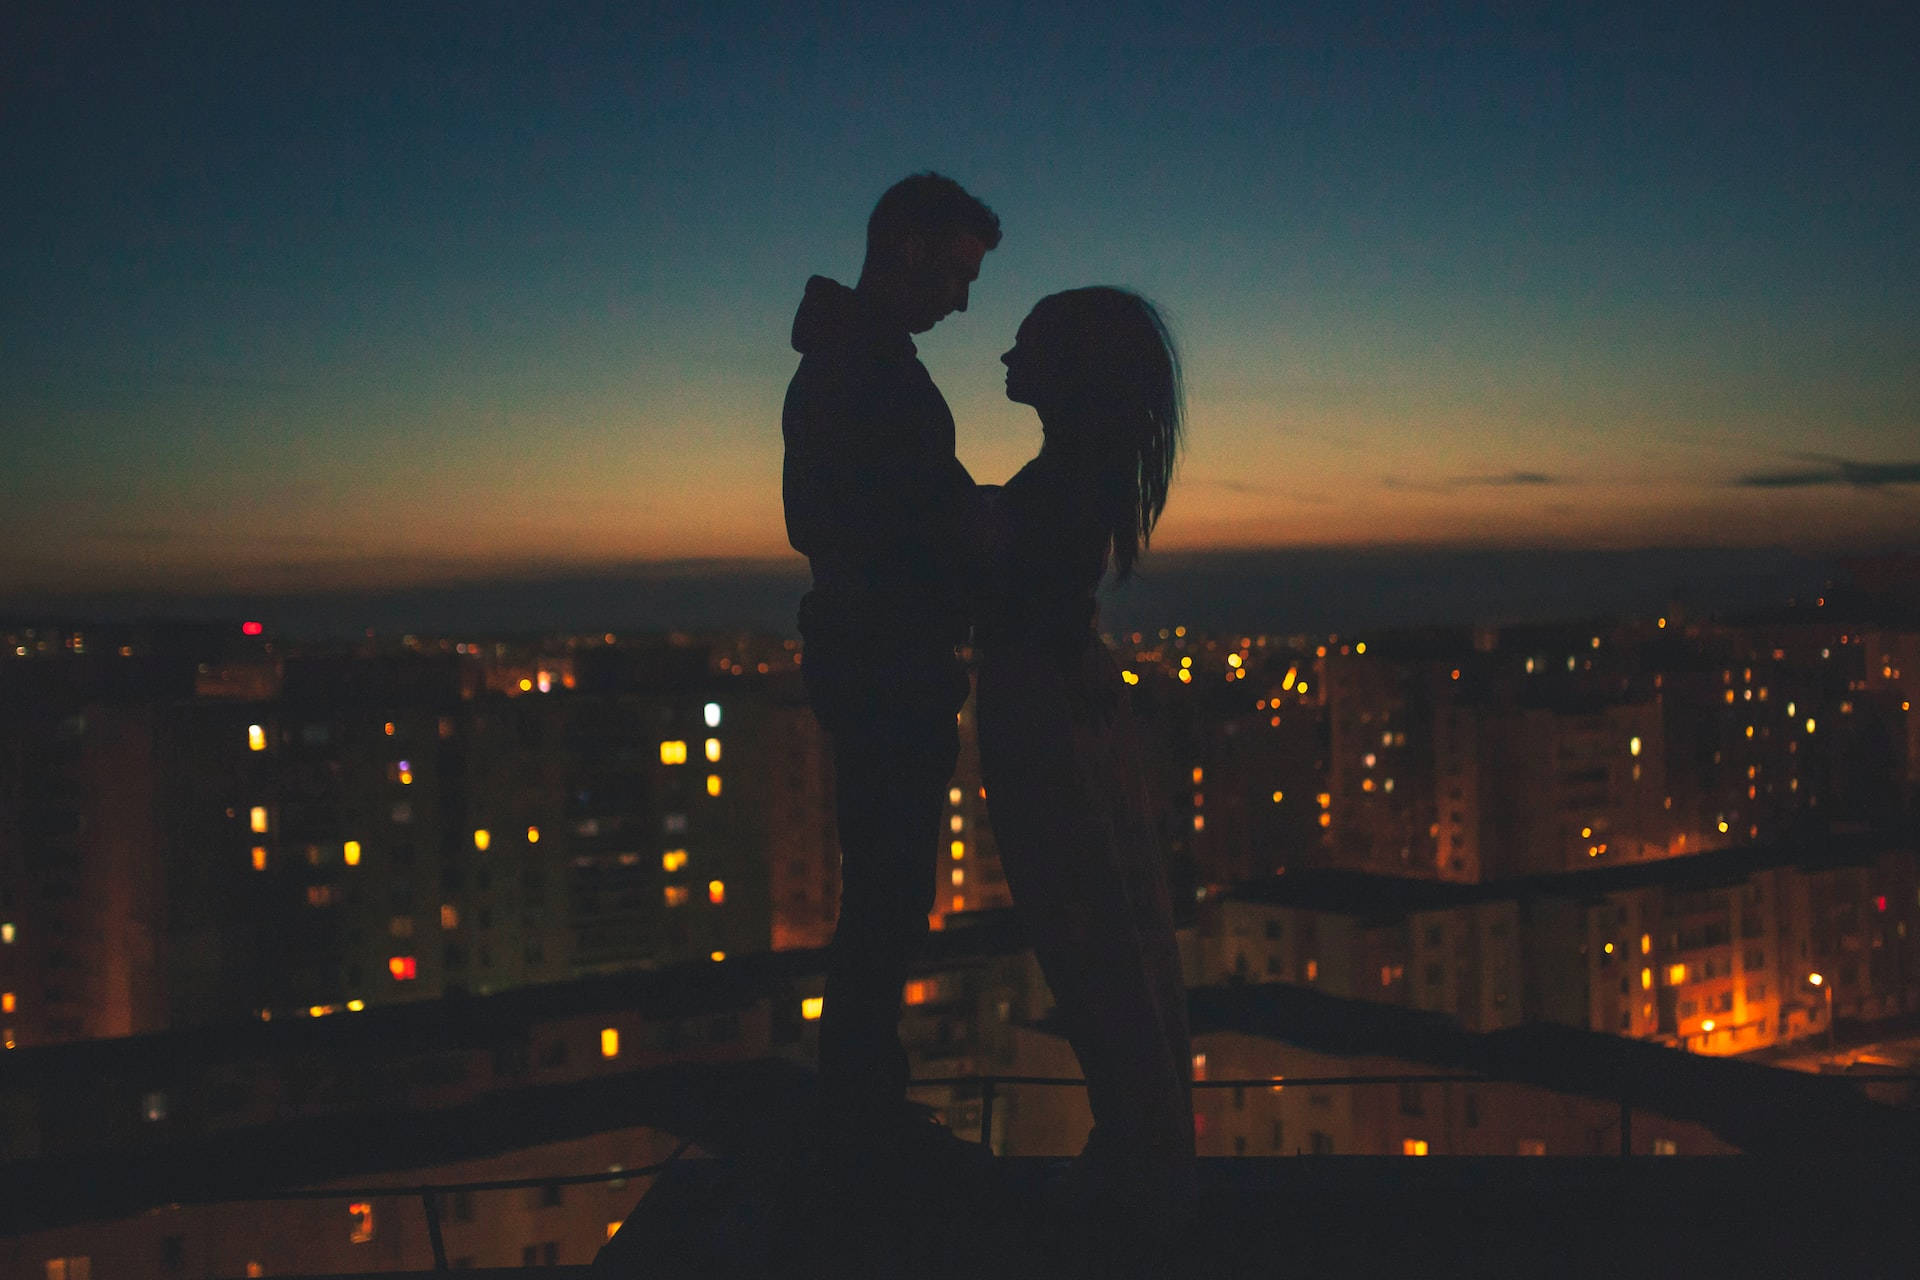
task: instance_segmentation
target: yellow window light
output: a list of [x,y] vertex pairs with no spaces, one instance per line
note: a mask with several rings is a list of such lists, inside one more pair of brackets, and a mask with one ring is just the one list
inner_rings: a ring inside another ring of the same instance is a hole
[[538,827],[530,825],[526,831],[526,839],[529,844],[537,844],[542,836]]
[[359,865],[362,855],[362,844],[356,840],[347,840],[343,846],[343,860],[348,867]]
[[620,1038],[618,1028],[607,1027],[600,1030],[600,1050],[602,1058],[611,1059],[617,1057],[620,1050]]
[[1426,1140],[1409,1138],[1403,1141],[1403,1154],[1407,1156],[1427,1156],[1429,1152],[1429,1144]]
[[724,904],[726,896],[726,888],[723,880],[715,879],[708,882],[707,891],[709,902],[716,905]]
[[490,846],[491,838],[489,829],[476,829],[473,833],[473,844],[477,851],[486,851]]
[[685,849],[666,850],[662,855],[662,869],[667,872],[676,872],[683,869],[687,865],[688,855]]
[[804,1020],[819,1020],[822,1015],[824,1004],[824,998],[820,996],[804,997],[801,1003],[801,1012]]
[[688,758],[687,743],[683,740],[665,740],[660,743],[659,752],[662,765],[675,765],[684,764]]
[[954,840],[950,846],[950,855],[953,860],[962,860],[965,856],[966,847],[964,841]]
[[251,848],[251,860],[253,868],[257,871],[262,871],[266,869],[268,861],[268,849],[264,846],[256,845]]
[[248,726],[247,730],[249,750],[256,752],[264,751],[267,746],[266,734],[263,725],[253,724]]
[[719,797],[722,793],[722,780],[719,774],[709,774],[706,780],[706,792],[711,797]]
[[262,834],[268,831],[268,810],[263,806],[254,806],[250,809],[249,818],[250,829],[257,834]]
[[722,754],[722,748],[721,741],[717,738],[706,738],[704,745],[705,757],[707,761],[716,763],[720,761]]

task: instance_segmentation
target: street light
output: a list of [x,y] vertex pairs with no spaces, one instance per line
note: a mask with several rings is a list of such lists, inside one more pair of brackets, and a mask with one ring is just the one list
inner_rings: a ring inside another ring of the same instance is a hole
[[1835,1052],[1833,1016],[1833,989],[1820,972],[1811,972],[1808,976],[1809,983],[1823,990],[1825,998],[1828,1047],[1830,1055]]

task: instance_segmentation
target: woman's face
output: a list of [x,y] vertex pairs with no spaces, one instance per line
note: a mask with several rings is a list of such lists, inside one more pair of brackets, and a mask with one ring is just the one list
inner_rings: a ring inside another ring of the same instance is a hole
[[1006,367],[1006,393],[1009,400],[1039,408],[1052,391],[1057,393],[1060,376],[1060,353],[1051,337],[1045,315],[1037,307],[1022,323],[1016,335],[1014,346],[999,358]]

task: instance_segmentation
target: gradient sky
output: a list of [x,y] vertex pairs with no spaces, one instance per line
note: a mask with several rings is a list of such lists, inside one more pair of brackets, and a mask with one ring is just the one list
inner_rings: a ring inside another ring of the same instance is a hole
[[1375,544],[1912,546],[1920,537],[1920,32],[1911,4],[1559,6],[1408,17],[1400,5],[924,6],[289,4],[9,5],[0,20],[0,338],[0,585],[260,590],[420,580],[526,566],[782,554],[778,404],[794,363],[787,326],[807,274],[856,277],[867,211],[886,184],[918,168],[948,172],[997,209],[1006,233],[962,314],[919,342],[959,421],[961,458],[981,481],[1003,481],[1038,445],[1031,412],[1003,401],[997,357],[1036,298],[1081,283],[1127,284],[1164,304],[1188,362],[1191,444],[1156,545],[1177,548]]

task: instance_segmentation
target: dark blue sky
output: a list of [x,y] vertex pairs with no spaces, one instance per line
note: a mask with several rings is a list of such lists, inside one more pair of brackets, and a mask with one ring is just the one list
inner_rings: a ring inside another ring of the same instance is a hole
[[961,455],[981,480],[1004,480],[1038,444],[1030,413],[1001,399],[997,356],[1037,297],[1087,282],[1133,285],[1166,305],[1189,362],[1192,446],[1161,533],[1166,546],[1912,544],[1919,529],[1920,29],[1908,6],[1567,6],[1406,16],[1394,6],[1007,6],[265,5],[137,6],[13,5],[1,20],[0,418],[14,458],[0,480],[0,581],[250,588],[406,581],[533,565],[780,554],[777,418],[791,310],[808,273],[854,278],[867,209],[892,179],[928,166],[955,175],[1000,212],[1007,239],[986,262],[973,304],[920,343],[960,422]]

